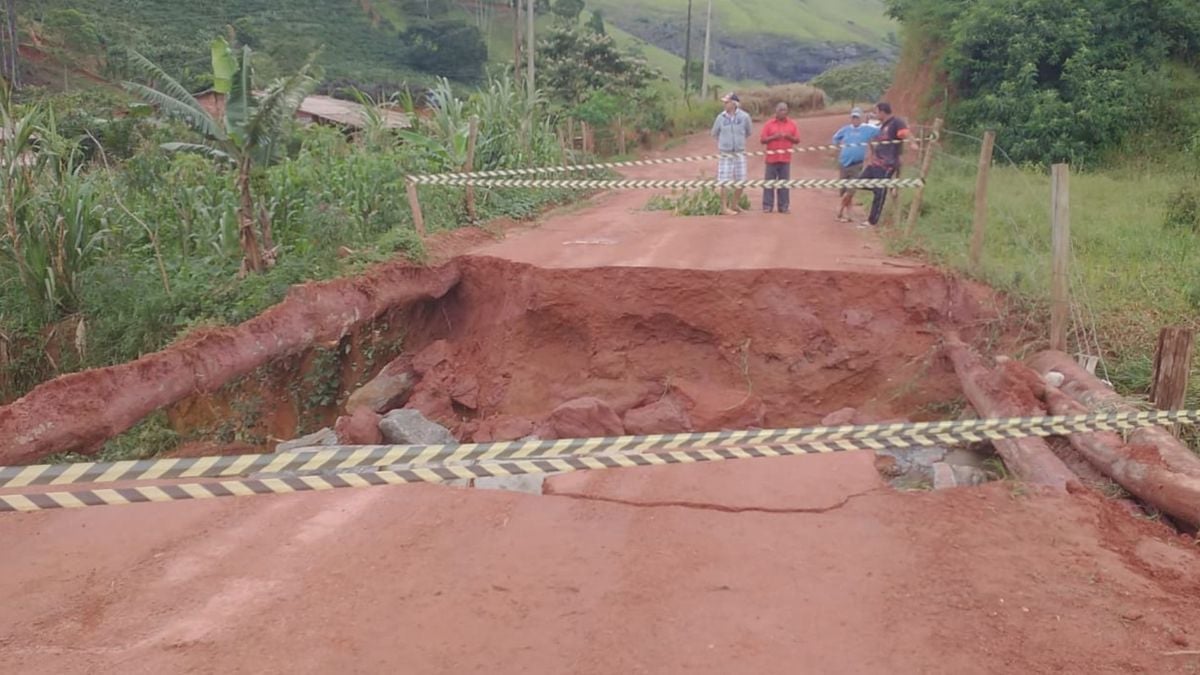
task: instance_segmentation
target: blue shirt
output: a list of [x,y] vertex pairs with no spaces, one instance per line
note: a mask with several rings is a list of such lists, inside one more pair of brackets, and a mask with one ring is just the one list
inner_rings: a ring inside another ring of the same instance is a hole
[[[864,123],[856,127],[852,125],[846,125],[833,135],[833,144],[860,144],[869,142],[879,135],[880,129]],[[854,145],[850,147],[841,148],[839,158],[840,165],[845,167],[865,161],[867,149],[865,145]]]

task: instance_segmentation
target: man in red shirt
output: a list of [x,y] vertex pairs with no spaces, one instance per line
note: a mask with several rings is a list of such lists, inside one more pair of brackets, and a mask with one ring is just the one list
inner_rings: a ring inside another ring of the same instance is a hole
[[[788,116],[789,109],[787,103],[781,102],[776,107],[775,116],[765,124],[761,133],[761,142],[767,145],[767,151],[784,151],[777,154],[767,154],[765,162],[765,180],[790,180],[790,169],[792,157],[792,149],[800,140],[797,126]],[[763,211],[770,214],[778,203],[778,212],[784,214],[789,212],[790,194],[787,188],[765,188],[763,196]]]

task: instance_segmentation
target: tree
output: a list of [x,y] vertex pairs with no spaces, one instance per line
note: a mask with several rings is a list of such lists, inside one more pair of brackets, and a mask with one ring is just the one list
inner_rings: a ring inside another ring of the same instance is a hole
[[587,27],[594,33],[598,35],[607,35],[602,11],[598,9],[592,12],[590,20],[587,23]]
[[557,18],[567,24],[574,25],[578,23],[585,6],[585,0],[556,0],[553,5],[552,11]]
[[681,76],[682,80],[689,88],[690,92],[697,92],[701,91],[702,85],[704,65],[703,61],[692,61],[681,68]]
[[811,80],[809,84],[822,90],[833,100],[872,103],[879,100],[890,85],[893,79],[893,68],[870,62],[836,67],[826,71]]
[[539,86],[554,101],[573,107],[585,101],[592,92],[601,91],[627,98],[635,95],[653,80],[662,78],[662,74],[649,66],[644,59],[620,51],[612,37],[581,31],[572,26],[559,26],[552,30],[548,38],[539,44],[537,55],[540,69]]
[[131,52],[132,60],[158,87],[127,81],[125,87],[157,107],[163,114],[182,120],[205,137],[206,143],[175,142],[162,145],[165,150],[176,152],[194,152],[235,167],[237,171],[239,242],[244,256],[243,265],[247,271],[260,272],[274,262],[275,253],[269,218],[257,216],[252,180],[255,167],[269,163],[276,157],[277,145],[283,138],[287,125],[306,96],[316,87],[317,80],[311,75],[315,53],[295,75],[272,82],[261,95],[255,96],[250,47],[245,47],[236,55],[222,37],[213,42],[213,56],[215,91],[227,90],[224,114],[215,116],[209,113],[190,92],[156,65],[137,52]]
[[430,21],[420,21],[410,27],[402,34],[401,39],[407,47],[407,61],[418,69],[428,73],[461,81],[479,80],[483,73],[483,67],[488,57],[487,45],[478,27],[453,19],[438,19]]

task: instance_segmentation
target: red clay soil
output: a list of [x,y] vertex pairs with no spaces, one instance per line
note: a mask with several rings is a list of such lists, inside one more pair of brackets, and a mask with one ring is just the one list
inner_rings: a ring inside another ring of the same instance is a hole
[[[462,258],[460,284],[440,303],[445,313],[431,312],[429,327],[414,326],[412,361],[422,376],[409,404],[470,440],[511,440],[526,434],[560,404],[581,397],[598,397],[620,414],[666,400],[686,409],[694,430],[813,424],[832,411],[851,405],[879,418],[904,416],[926,404],[956,398],[959,385],[950,367],[936,356],[939,330],[988,318],[991,312],[981,291],[931,271],[894,275],[778,269],[713,271],[633,268],[545,269],[489,258]],[[689,430],[677,419],[641,432],[665,433]],[[423,345],[419,335],[447,336]]]
[[22,398],[0,409],[0,437],[6,440],[0,448],[0,464],[28,463],[55,452],[94,450],[107,439],[125,431],[152,412],[197,393],[210,392],[275,360],[324,343],[335,342],[353,327],[394,307],[441,297],[458,282],[458,270],[452,265],[430,270],[417,268],[405,263],[384,264],[363,276],[293,287],[285,301],[237,327],[199,331],[171,347],[126,364],[67,375],[41,385]]
[[847,673],[1190,673],[1200,667],[1200,643],[1200,554],[1157,524],[1133,519],[1102,500],[1082,495],[1045,495],[1011,483],[929,493],[899,493],[882,486],[866,453],[584,473],[551,479],[551,497],[413,485],[297,496],[115,507],[0,517],[0,540],[21,542],[0,556],[0,659],[10,673],[298,672]]

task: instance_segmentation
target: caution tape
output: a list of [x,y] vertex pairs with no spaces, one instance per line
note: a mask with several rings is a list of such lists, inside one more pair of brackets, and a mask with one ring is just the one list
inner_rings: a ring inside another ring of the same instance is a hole
[[622,454],[530,459],[430,466],[378,471],[189,483],[171,485],[5,495],[0,495],[0,512],[26,512],[57,509],[71,509],[95,506],[211,499],[227,497],[280,494],[417,483],[439,483],[451,480],[561,473],[577,471],[688,464],[739,459],[791,456],[820,452],[809,447],[796,445],[704,449],[655,454]]
[[752,188],[775,189],[883,188],[900,187],[920,187],[926,182],[920,178],[894,179],[833,179],[745,180],[735,181],[672,179],[630,179],[622,180],[600,179],[562,179],[476,178],[468,176],[438,175],[408,177],[414,182],[421,185],[490,187],[497,188],[547,188],[592,190],[597,189],[662,189],[725,188],[729,189]]
[[[735,156],[752,157],[831,151],[848,148],[922,142],[919,138],[905,140],[877,141],[858,143],[818,145],[779,150],[769,150],[740,153],[723,153],[693,156],[657,158],[601,163],[489,170],[470,172],[435,174],[431,175],[465,178],[491,178],[601,170],[713,161]],[[426,178],[430,175],[416,175],[408,177],[416,182],[423,184],[419,179]],[[932,133],[923,140],[936,141],[938,136]]]
[[261,473],[281,474],[347,470],[359,467],[448,465],[458,463],[591,457],[595,456],[646,455],[715,448],[739,448],[784,445],[807,448],[806,452],[832,452],[857,449],[879,449],[950,445],[1034,436],[1041,437],[1103,431],[1122,431],[1146,426],[1200,423],[1200,410],[1109,412],[1082,415],[858,425],[760,430],[750,430],[578,439],[542,440],[468,444],[331,447],[284,453],[0,467],[0,488],[18,488],[27,486],[240,476]]

